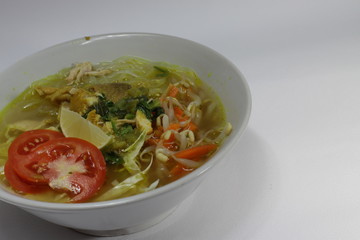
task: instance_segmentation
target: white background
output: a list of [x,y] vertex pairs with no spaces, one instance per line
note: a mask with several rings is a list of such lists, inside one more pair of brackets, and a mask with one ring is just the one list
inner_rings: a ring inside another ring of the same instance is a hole
[[[274,0],[217,0],[200,1],[192,0],[151,0],[101,1],[81,0],[65,1],[35,0],[31,1],[0,0],[0,71],[26,56],[57,43],[89,35],[117,32],[150,32],[174,35],[196,41],[212,48],[221,53],[236,64],[248,80],[253,95],[253,109],[249,126],[238,145],[221,164],[216,167],[196,192],[181,205],[174,214],[158,225],[145,231],[131,235],[105,239],[162,240],[166,239],[227,240],[250,239],[360,239],[360,5],[360,0]],[[101,239],[80,234],[71,230],[48,223],[10,205],[0,203],[0,239],[8,240],[71,239],[78,240]]]

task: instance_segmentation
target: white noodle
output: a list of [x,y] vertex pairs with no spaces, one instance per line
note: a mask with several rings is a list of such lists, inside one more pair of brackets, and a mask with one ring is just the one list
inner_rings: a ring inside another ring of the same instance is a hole
[[188,116],[190,116],[188,112],[184,106],[175,98],[171,97],[166,98],[174,105],[178,107],[186,113],[187,113]]
[[157,162],[158,167],[157,168],[156,170],[157,174],[158,177],[161,178],[167,177],[169,175],[169,171],[164,165],[164,163],[163,163],[159,161],[160,162]]
[[195,112],[195,114],[193,118],[192,119],[193,122],[197,125],[199,125],[202,117],[202,112],[198,107]]
[[[204,134],[199,140],[195,142],[194,146],[198,145],[203,142],[207,142],[206,143],[210,142],[221,143],[225,137],[226,135],[226,131],[223,129],[211,129],[204,133]],[[214,138],[210,138],[207,136],[214,132],[218,132],[219,134]]]
[[[187,92],[186,88],[181,87],[177,88],[179,89],[179,93],[182,94],[186,94]],[[181,86],[183,84],[176,84]]]
[[201,116],[201,111],[198,107],[197,103],[196,102],[192,102],[188,105],[187,109],[188,113],[189,111],[190,117],[194,123],[198,124],[200,122]]
[[[153,156],[154,156],[153,152],[155,151],[156,146],[148,146],[150,147],[146,147],[141,153],[140,156],[140,160],[144,162],[148,162],[153,160]],[[147,158],[144,156],[145,154],[149,156],[149,158]]]
[[158,146],[155,151],[163,153],[164,155],[169,156],[173,155],[175,152],[168,149],[164,147]]
[[220,133],[214,140],[216,143],[219,143],[225,138],[226,134],[224,130],[221,130]]
[[193,102],[197,105],[195,106],[200,106],[202,101],[201,100],[200,96],[197,96],[199,95],[193,93],[192,91],[188,91],[189,96],[194,100]]
[[208,117],[211,113],[212,115],[216,107],[216,103],[215,102],[211,102],[207,107],[206,109],[205,116]]
[[179,122],[180,126],[183,127],[187,126],[191,121],[191,118],[188,119],[184,121]]
[[205,142],[205,139],[207,139],[208,135],[214,132],[215,131],[217,130],[212,129],[210,130],[209,130],[203,134],[203,136],[197,141],[196,141],[194,145],[196,145],[194,146],[201,144],[199,143]]
[[195,161],[187,159],[182,158],[178,158],[174,156],[173,155],[173,159],[179,163],[187,167],[194,168],[200,167],[199,166],[203,163]]

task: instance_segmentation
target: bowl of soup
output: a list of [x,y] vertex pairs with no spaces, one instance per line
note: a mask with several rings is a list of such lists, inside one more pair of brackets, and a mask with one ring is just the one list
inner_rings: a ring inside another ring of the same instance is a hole
[[235,65],[214,50],[195,42],[178,37],[146,33],[116,33],[84,37],[56,45],[29,56],[11,66],[0,74],[1,87],[0,102],[0,199],[46,220],[84,233],[101,236],[108,236],[132,233],[145,229],[158,223],[174,211],[178,205],[196,189],[207,174],[237,143],[248,123],[251,106],[250,92],[246,81]]

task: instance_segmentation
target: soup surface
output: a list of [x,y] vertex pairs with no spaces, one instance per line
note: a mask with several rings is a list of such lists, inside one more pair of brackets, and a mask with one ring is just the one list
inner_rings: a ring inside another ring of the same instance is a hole
[[218,148],[224,139],[231,131],[231,124],[227,122],[222,104],[214,92],[190,69],[162,62],[155,62],[133,57],[121,57],[113,61],[94,64],[88,62],[78,63],[55,74],[35,82],[16,98],[0,114],[0,153],[1,179],[11,190],[31,199],[52,202],[77,202],[110,200],[149,191],[174,181],[193,171],[204,163]]

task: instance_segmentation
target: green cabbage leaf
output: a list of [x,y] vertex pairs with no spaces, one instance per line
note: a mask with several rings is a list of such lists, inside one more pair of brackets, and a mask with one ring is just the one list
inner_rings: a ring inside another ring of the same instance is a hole
[[124,150],[123,161],[124,159],[124,166],[127,171],[132,175],[137,173],[140,172],[140,168],[138,164],[137,163],[137,157],[146,139],[146,133],[147,132],[143,131],[134,143]]
[[96,201],[105,201],[122,197],[125,194],[131,191],[138,193],[149,191],[156,188],[158,184],[158,180],[154,182],[147,187],[144,186],[148,185],[147,183],[147,173],[151,167],[152,163],[152,160],[149,165],[148,165],[146,169],[131,176],[127,178],[113,187],[107,191],[98,196],[95,200]]

